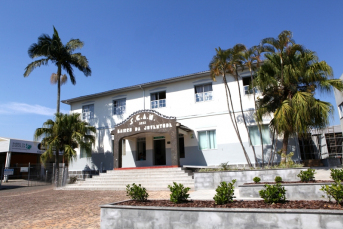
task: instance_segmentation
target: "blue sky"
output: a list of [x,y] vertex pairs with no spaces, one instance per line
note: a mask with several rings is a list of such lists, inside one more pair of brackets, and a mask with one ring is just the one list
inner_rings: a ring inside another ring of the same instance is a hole
[[[37,38],[44,33],[52,35],[54,24],[64,44],[72,38],[78,38],[86,43],[80,52],[88,58],[93,75],[87,78],[75,68],[75,72],[77,85],[73,85],[69,82],[61,87],[61,100],[146,82],[208,70],[208,64],[215,53],[215,48],[220,47],[224,49],[231,47],[237,43],[242,43],[249,47],[257,44],[265,37],[276,37],[282,30],[292,30],[295,41],[316,52],[321,60],[325,60],[333,69],[335,78],[339,78],[343,71],[343,63],[341,53],[343,49],[343,1],[328,0],[324,1],[307,0],[299,1],[185,1],[142,1],[27,1],[2,1],[0,11],[0,136],[31,140],[35,129],[42,126],[42,123],[52,116],[56,109],[57,85],[50,85],[50,75],[56,72],[56,67],[52,64],[35,69],[27,78],[23,78],[24,68],[33,61],[26,52],[31,44],[37,42]],[[340,123],[333,94],[316,96],[332,103],[336,109],[331,120],[332,125]],[[61,110],[66,112],[70,109],[68,105],[61,104]]]

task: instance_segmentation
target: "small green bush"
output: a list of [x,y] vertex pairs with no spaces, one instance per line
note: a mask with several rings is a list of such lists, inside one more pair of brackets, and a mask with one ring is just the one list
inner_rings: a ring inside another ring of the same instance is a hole
[[226,204],[230,202],[233,202],[233,198],[235,198],[234,193],[234,185],[236,182],[235,178],[232,182],[226,183],[228,182],[221,182],[219,186],[218,186],[216,190],[216,194],[214,197],[215,204],[219,205]]
[[262,180],[258,177],[254,177],[253,179],[254,183],[258,183]]
[[69,184],[74,184],[77,180],[77,176],[73,176],[69,177]]
[[[335,180],[335,183],[331,185],[325,185],[321,186],[321,189],[326,195],[329,199],[331,202],[331,198],[335,199],[336,203],[341,205],[342,203],[343,205],[343,186],[340,180]],[[324,195],[323,197],[325,197]]]
[[173,186],[169,185],[168,186],[171,192],[170,197],[170,201],[174,203],[178,203],[187,202],[187,198],[189,197],[189,194],[187,194],[190,189],[191,188],[187,187],[185,188],[182,184],[178,184],[175,182],[173,182]]
[[330,175],[332,179],[336,181],[337,180],[341,180],[342,182],[343,178],[343,169],[330,169],[331,171]]
[[308,170],[304,171],[300,171],[300,173],[296,176],[300,178],[302,182],[306,182],[314,180],[315,169],[312,169],[308,168]]
[[286,201],[286,191],[284,187],[280,185],[280,183],[275,184],[277,185],[270,185],[266,184],[264,190],[261,190],[259,191],[260,197],[264,199],[265,203],[282,203]]
[[141,187],[141,184],[137,185],[134,182],[131,187],[129,184],[126,186],[126,190],[127,196],[128,196],[133,200],[142,201],[146,201],[149,195],[144,187]]
[[274,180],[275,180],[276,183],[281,183],[282,181],[282,177],[278,176],[276,176]]
[[220,164],[221,170],[229,170],[229,164],[228,166],[229,160],[228,162],[222,163]]

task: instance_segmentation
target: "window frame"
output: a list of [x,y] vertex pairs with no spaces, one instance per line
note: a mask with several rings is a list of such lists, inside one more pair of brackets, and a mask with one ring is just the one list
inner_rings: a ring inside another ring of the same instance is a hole
[[[217,148],[217,140],[216,129],[211,129],[207,130],[201,130],[197,131],[198,141],[198,146],[199,150],[216,150]],[[208,148],[204,149],[202,149],[200,144],[201,142],[200,143],[200,138],[199,136],[200,132],[206,132],[206,136],[207,144]],[[209,148],[209,144],[210,145],[208,141],[208,132],[211,132],[209,131],[214,131],[215,135],[215,143],[214,148]]]
[[[242,76],[242,83],[243,87],[244,95],[251,95],[253,94],[253,90],[255,90],[255,94],[259,93],[260,92],[256,87],[252,89],[249,90],[250,82],[251,84],[251,76]],[[244,85],[244,78],[248,78],[249,79],[249,83],[248,85]]]
[[[89,104],[85,105],[82,105],[82,120],[90,120],[94,119],[94,104]],[[88,112],[91,113],[85,117],[86,112],[84,112],[86,106],[87,107],[88,107],[88,111],[89,110]],[[92,108],[92,110],[89,109],[91,106]]]
[[[166,102],[167,92],[165,91],[156,91],[158,92],[154,92],[150,93],[150,107],[151,109],[155,109],[166,108]],[[152,106],[152,102],[155,101],[160,101],[164,100],[164,103],[161,103],[165,105],[163,106],[162,107],[160,102],[156,103],[159,105],[156,107]],[[160,93],[164,93],[163,92],[165,93],[165,99],[160,99],[159,96],[160,98]],[[153,94],[157,94],[158,96],[158,98],[154,100],[152,100],[152,96]]]
[[[211,83],[203,83],[205,84],[200,84],[194,85],[194,99],[195,103],[208,102],[215,100],[213,98],[213,84]],[[205,93],[210,91],[204,91],[205,89],[204,87],[210,85],[211,85],[211,96],[210,98],[212,99],[204,100],[205,96]],[[199,93],[196,93],[196,87],[199,87],[202,86],[203,90],[203,92]],[[202,94],[202,98],[204,98],[200,101],[197,101],[197,94]]]
[[[112,105],[113,111],[112,110],[113,115],[122,115],[126,113],[126,98],[122,98],[120,99],[116,99],[112,101]],[[125,105],[115,107],[115,101],[118,105],[118,101],[119,103],[120,101],[124,101],[125,103]],[[121,109],[121,113],[117,113],[117,109],[120,107],[124,107],[124,109]]]
[[[261,124],[262,131],[264,126],[265,127],[267,127],[269,131],[268,134],[269,132],[269,138],[270,142],[269,140],[270,143],[265,143],[263,142],[263,145],[272,145],[272,137],[270,129],[268,125],[269,124]],[[248,126],[248,128],[250,140],[252,139],[250,134],[251,132],[250,128],[253,127],[257,127],[258,130],[258,125],[250,125],[252,126]],[[262,146],[261,141],[260,144],[258,144],[254,145],[252,141],[251,140],[251,145],[253,146]],[[260,136],[258,136],[259,138],[257,139],[260,139]],[[263,141],[263,137],[262,136],[262,141]],[[263,131],[262,133],[263,136]],[[250,146],[250,141],[249,144]],[[259,132],[258,133],[259,135]]]

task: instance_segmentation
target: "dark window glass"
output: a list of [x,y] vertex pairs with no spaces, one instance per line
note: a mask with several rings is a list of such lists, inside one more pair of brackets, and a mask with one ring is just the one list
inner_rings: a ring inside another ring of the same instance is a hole
[[184,141],[184,137],[183,135],[179,135],[179,146],[180,158],[185,158],[185,152]]
[[144,138],[137,138],[137,161],[142,161],[146,160],[146,139]]

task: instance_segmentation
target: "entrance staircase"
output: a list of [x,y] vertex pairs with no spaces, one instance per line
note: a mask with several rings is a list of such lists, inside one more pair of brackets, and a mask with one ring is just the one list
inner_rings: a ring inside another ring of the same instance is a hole
[[93,178],[87,178],[83,181],[78,181],[74,184],[69,184],[64,187],[58,189],[67,190],[126,190],[126,185],[134,183],[138,185],[139,183],[149,191],[169,190],[167,185],[171,185],[175,182],[180,183],[184,185],[184,187],[189,187],[194,190],[194,183],[193,174],[191,170],[185,170],[179,167],[176,168],[158,168],[136,169],[112,170],[106,172],[108,173],[101,173],[97,176],[93,176]]

